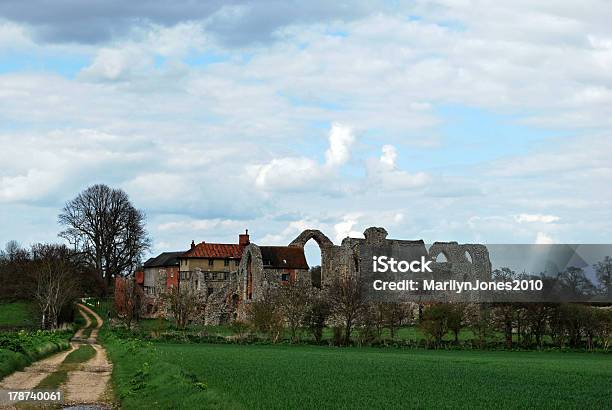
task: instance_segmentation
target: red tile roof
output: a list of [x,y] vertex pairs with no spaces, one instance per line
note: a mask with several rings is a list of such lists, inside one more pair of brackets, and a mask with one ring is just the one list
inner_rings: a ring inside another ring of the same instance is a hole
[[261,246],[260,249],[262,256],[263,266],[278,269],[302,269],[306,270],[310,269],[306,260],[303,248],[284,246]]
[[245,245],[231,244],[203,243],[198,244],[192,249],[184,253],[181,257],[186,258],[241,258]]

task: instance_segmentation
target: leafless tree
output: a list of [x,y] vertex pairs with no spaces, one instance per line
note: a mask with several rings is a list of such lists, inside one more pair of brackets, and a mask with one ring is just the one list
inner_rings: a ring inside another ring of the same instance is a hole
[[145,216],[143,212],[135,208],[130,201],[127,194],[123,190],[111,188],[105,185],[95,185],[88,188],[66,204],[59,216],[59,223],[66,228],[58,235],[66,239],[77,249],[84,254],[87,260],[105,281],[107,286],[111,285],[113,277],[131,275],[139,263],[144,251],[149,248],[150,242],[145,229]]
[[286,322],[290,332],[292,342],[299,342],[299,334],[304,322],[305,317],[311,306],[312,302],[312,288],[311,284],[304,280],[293,280],[283,284],[278,289],[278,302],[280,310]]
[[396,302],[381,302],[374,305],[378,336],[381,337],[383,328],[388,328],[392,339],[394,338],[397,330],[409,315],[409,307],[404,304]]
[[115,291],[114,295],[115,299],[115,307],[118,318],[122,320],[128,328],[131,328],[132,322],[139,319],[143,296],[142,288],[136,283],[133,277],[128,277],[124,278],[116,278]]
[[187,274],[180,282],[178,286],[167,288],[164,284],[160,288],[160,298],[165,308],[174,318],[178,327],[182,329],[186,327],[190,322],[201,319],[206,324],[213,319],[215,314],[220,312],[225,303],[226,291],[222,288],[208,287],[208,280],[204,272],[194,271]]
[[610,256],[606,256],[603,260],[594,265],[596,273],[597,278],[601,289],[608,299],[612,299],[612,259]]
[[[29,272],[31,260],[31,254],[28,250],[23,248],[15,241],[9,241],[6,245],[5,250],[0,250],[0,283],[3,283],[0,287],[0,298],[28,298],[32,295],[35,285]],[[19,281],[14,279],[19,277]]]
[[336,276],[328,290],[328,296],[332,314],[337,321],[341,322],[344,329],[344,344],[349,345],[351,340],[351,333],[361,314],[367,306],[362,293],[362,281],[354,275]]
[[261,299],[249,303],[247,313],[248,321],[254,329],[258,332],[265,334],[272,343],[276,343],[281,338],[283,331],[284,320],[279,301],[279,295],[278,288],[270,286],[265,288],[262,292]]
[[75,280],[76,272],[76,267],[73,260],[74,254],[66,247],[62,245],[33,245],[32,252],[31,276],[35,284],[33,295],[41,312],[41,327],[45,329],[57,329],[59,316],[62,308],[69,304],[79,295],[80,289],[78,280]]
[[580,300],[581,298],[592,294],[595,288],[590,279],[586,275],[583,269],[581,268],[571,266],[559,273],[557,277],[566,295],[576,300]]

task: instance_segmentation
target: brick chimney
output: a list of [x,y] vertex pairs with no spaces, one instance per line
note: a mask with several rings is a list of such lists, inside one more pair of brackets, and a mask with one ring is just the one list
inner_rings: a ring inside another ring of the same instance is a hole
[[191,249],[194,249],[195,248],[195,244],[194,240],[192,240],[191,245]]
[[248,228],[245,232],[245,234],[239,234],[239,245],[243,245],[245,246],[249,244],[250,242],[248,231]]

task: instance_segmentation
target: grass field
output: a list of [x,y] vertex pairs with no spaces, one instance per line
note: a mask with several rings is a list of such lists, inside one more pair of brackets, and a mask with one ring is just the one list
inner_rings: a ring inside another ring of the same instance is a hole
[[25,302],[13,302],[11,303],[0,303],[0,329],[5,328],[25,328],[37,326],[37,321],[35,309],[33,303]]
[[609,408],[612,397],[612,355],[577,353],[500,352],[411,350],[359,348],[335,348],[311,346],[160,344],[127,343],[110,337],[106,344],[114,364],[113,380],[125,409],[150,408],[311,408],[339,407],[344,408],[456,407],[565,408]]

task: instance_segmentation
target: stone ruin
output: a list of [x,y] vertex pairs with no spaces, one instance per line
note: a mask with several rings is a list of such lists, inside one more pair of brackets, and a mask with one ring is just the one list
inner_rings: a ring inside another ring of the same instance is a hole
[[[445,279],[468,280],[490,280],[492,268],[487,247],[479,244],[460,244],[456,242],[434,242],[428,250],[423,240],[411,240],[387,239],[388,233],[383,227],[369,227],[364,232],[364,238],[345,238],[340,245],[335,245],[322,231],[311,229],[305,230],[287,246],[303,249],[308,241],[314,240],[320,248],[321,256],[321,288],[329,287],[335,278],[350,275],[361,275],[363,264],[371,264],[372,256],[380,251],[399,253],[415,258],[423,256],[430,261],[437,275]],[[243,318],[246,305],[251,301],[261,300],[265,288],[278,281],[278,270],[266,268],[263,263],[259,246],[251,243],[244,251],[238,270],[232,276],[232,280],[226,291],[231,295],[228,299],[227,310],[223,313],[224,317]],[[300,269],[297,276],[310,281],[309,270]],[[453,296],[450,292],[445,301],[452,301]],[[252,297],[247,296],[251,285]]]
[[[329,287],[335,278],[355,275],[359,277],[367,271],[366,264],[372,264],[372,256],[383,254],[404,255],[408,261],[423,257],[432,261],[432,265],[439,278],[463,280],[491,280],[491,264],[487,247],[479,244],[460,244],[456,242],[434,242],[428,250],[423,240],[411,240],[389,239],[387,231],[380,227],[369,227],[364,232],[364,238],[356,238],[346,237],[340,245],[335,245],[322,231],[311,229],[305,230],[286,246],[260,246],[254,243],[248,244],[244,249],[237,269],[231,272],[227,281],[207,296],[209,303],[200,321],[206,324],[226,323],[235,319],[244,319],[249,303],[263,299],[266,288],[280,284],[287,274],[298,280],[311,282],[310,273],[303,252],[305,245],[311,240],[316,241],[321,253],[321,288]],[[269,253],[273,250],[291,263],[285,266],[265,261],[261,251]],[[195,274],[186,285],[193,286],[192,282],[198,283],[197,288],[207,289],[207,275],[196,270]],[[453,295],[449,293],[447,298],[442,301],[453,301]],[[160,283],[158,288],[163,288],[164,284]]]

